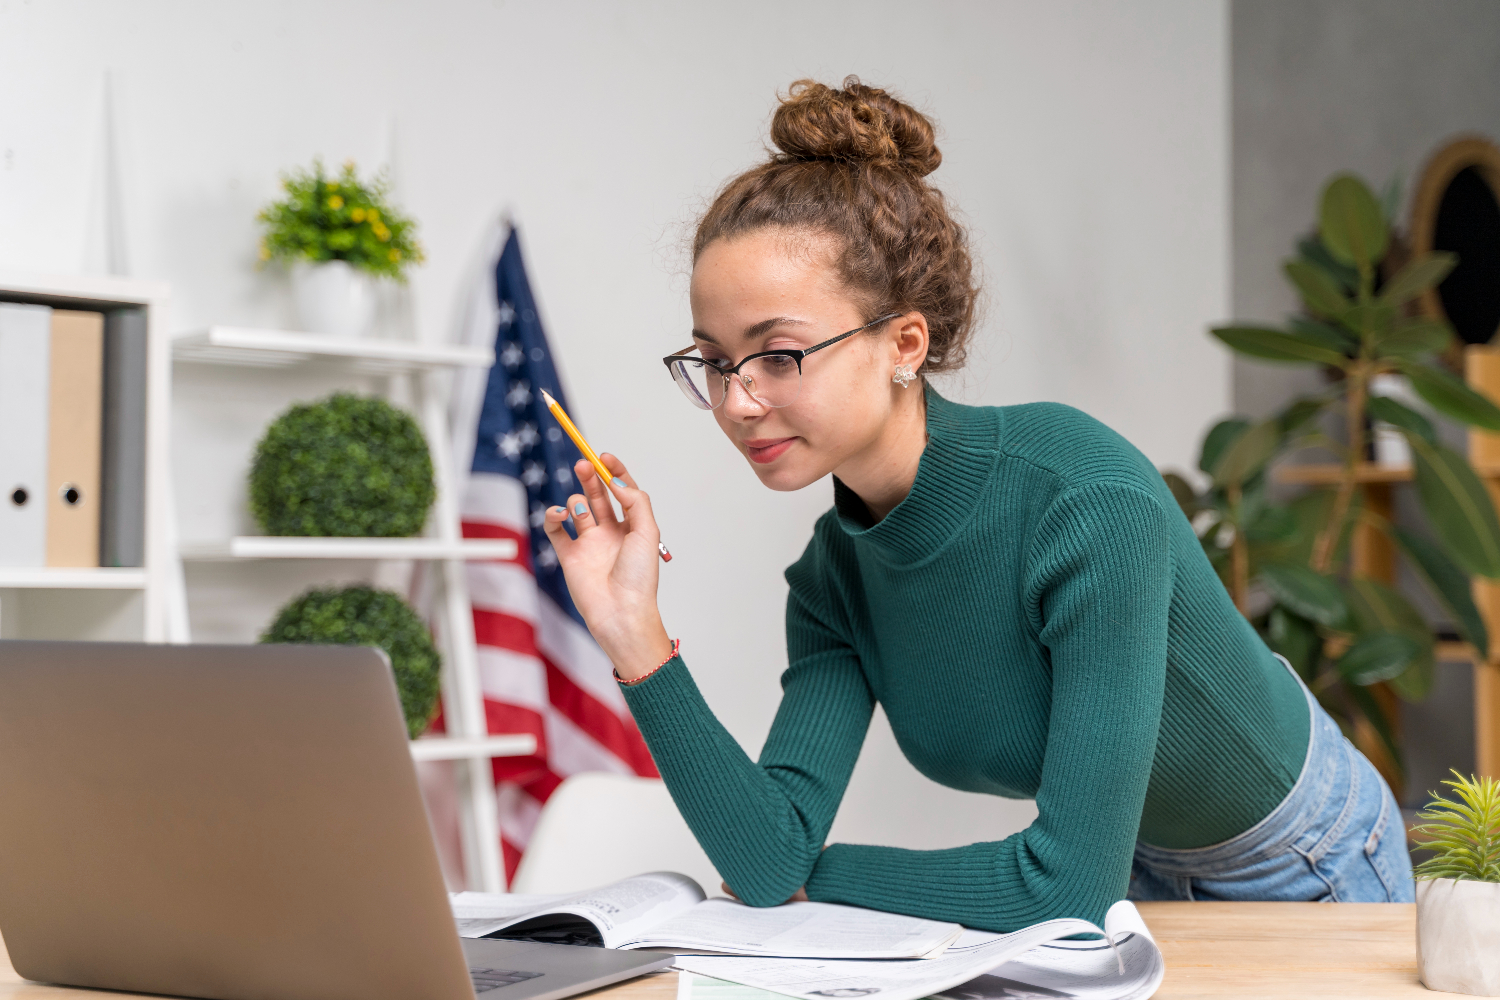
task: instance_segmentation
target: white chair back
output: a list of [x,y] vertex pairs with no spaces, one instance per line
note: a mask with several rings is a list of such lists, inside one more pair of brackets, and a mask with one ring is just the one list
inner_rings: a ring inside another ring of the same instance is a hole
[[579,891],[641,873],[661,870],[678,872],[695,879],[709,896],[721,895],[719,876],[680,815],[662,781],[594,771],[569,777],[556,789],[545,804],[510,889],[517,893],[563,893]]

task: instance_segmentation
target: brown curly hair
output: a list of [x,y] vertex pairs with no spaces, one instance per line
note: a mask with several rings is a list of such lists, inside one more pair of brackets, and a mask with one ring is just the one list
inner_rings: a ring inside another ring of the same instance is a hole
[[918,311],[927,319],[930,344],[921,374],[951,371],[963,366],[979,295],[965,229],[951,217],[942,193],[923,179],[942,163],[931,120],[889,93],[848,76],[839,90],[807,79],[793,83],[772,117],[771,139],[777,149],[765,163],[734,178],[724,186],[698,224],[691,250],[694,263],[710,243],[767,227],[817,231],[832,235],[840,245],[836,265],[845,283],[860,298],[870,317],[892,312]]

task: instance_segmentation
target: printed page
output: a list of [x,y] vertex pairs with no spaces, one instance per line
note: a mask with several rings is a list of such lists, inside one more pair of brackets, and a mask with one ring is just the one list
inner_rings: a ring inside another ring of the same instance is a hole
[[1106,917],[1109,941],[1064,942],[1059,939],[1079,934],[1101,934],[1100,928],[1081,920],[1052,920],[1004,936],[969,930],[939,958],[915,961],[871,961],[745,958],[718,956],[681,957],[675,965],[682,970],[806,1000],[837,1000],[877,996],[874,1000],[917,1000],[937,993],[953,1000],[998,1000],[1013,997],[1076,997],[1091,1000],[1141,1000],[1155,992],[1165,971],[1160,953],[1132,904],[1122,901],[1113,906]]
[[545,912],[548,906],[570,898],[566,895],[490,893],[467,891],[449,894],[450,904],[461,937],[478,938],[503,927],[518,918]]
[[915,959],[939,955],[964,932],[962,926],[844,905],[813,902],[795,902],[767,908],[750,907],[737,900],[711,899],[619,945],[623,948],[652,947],[755,956],[805,958]]
[[[459,932],[466,937],[486,936],[538,918],[576,916],[598,928],[606,947],[619,947],[621,942],[643,933],[650,927],[698,904],[705,898],[701,888],[691,878],[670,872],[656,872],[637,876],[581,893],[561,896],[533,897],[465,893],[458,896],[487,896],[498,908],[507,899],[542,901],[540,905],[529,905],[508,917],[498,915],[492,919],[472,916],[462,918],[467,926]],[[464,903],[467,912],[482,910],[484,901]]]

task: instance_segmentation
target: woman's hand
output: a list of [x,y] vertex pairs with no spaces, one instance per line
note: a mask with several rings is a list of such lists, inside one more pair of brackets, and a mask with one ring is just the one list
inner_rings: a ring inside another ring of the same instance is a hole
[[[587,496],[575,494],[568,498],[566,510],[554,506],[546,512],[544,528],[562,567],[571,596],[596,640],[612,661],[619,676],[628,681],[646,674],[671,655],[671,642],[662,623],[656,600],[659,569],[659,533],[647,494],[638,489],[619,458],[607,453],[599,457],[615,478],[608,489],[589,462],[580,459],[574,470]],[[578,537],[570,538],[563,524],[571,516]],[[623,510],[623,521],[617,516],[610,498],[611,492]]]

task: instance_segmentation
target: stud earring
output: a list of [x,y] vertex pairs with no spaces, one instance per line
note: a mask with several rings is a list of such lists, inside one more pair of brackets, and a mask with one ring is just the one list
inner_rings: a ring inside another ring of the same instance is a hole
[[910,365],[897,365],[894,372],[893,381],[905,389],[909,383],[916,378]]

